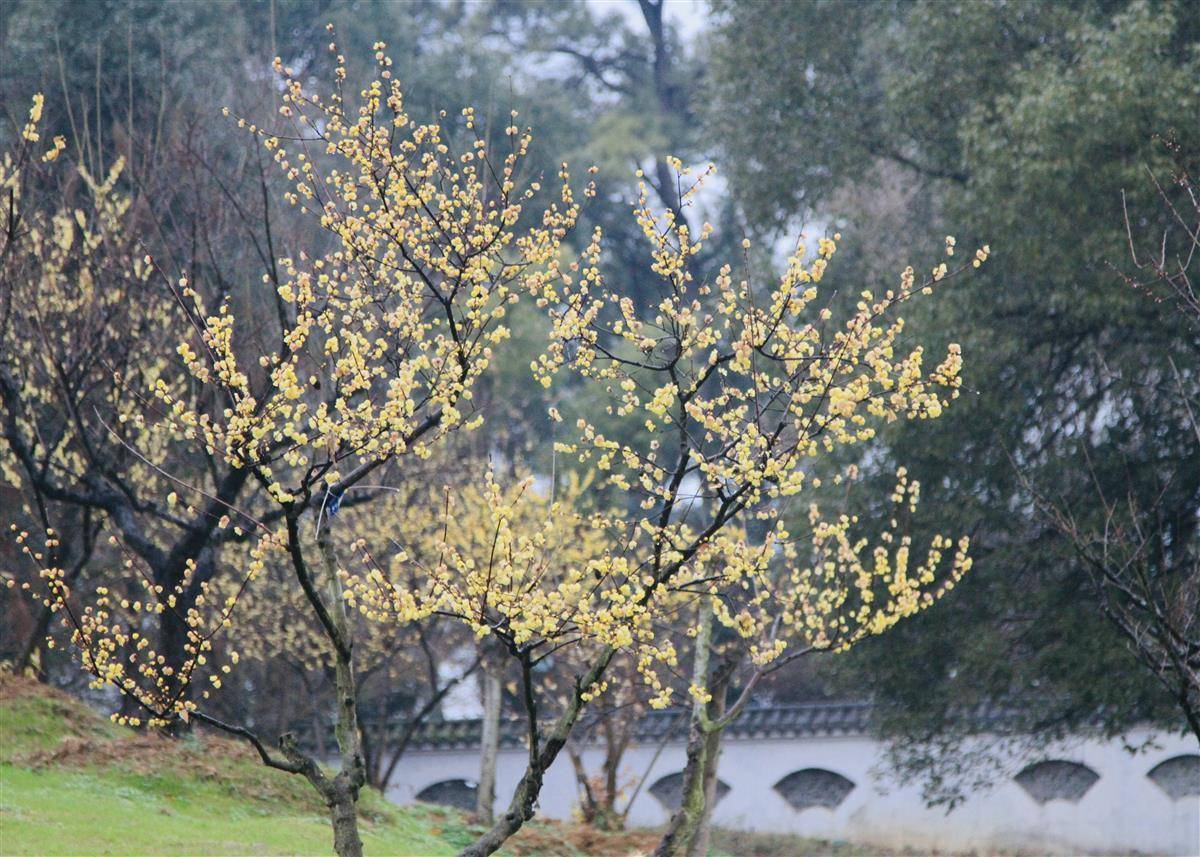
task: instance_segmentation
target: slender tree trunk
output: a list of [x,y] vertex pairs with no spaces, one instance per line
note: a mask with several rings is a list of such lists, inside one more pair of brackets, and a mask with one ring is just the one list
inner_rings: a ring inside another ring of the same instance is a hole
[[[707,857],[711,835],[711,823],[718,796],[718,769],[722,747],[723,729],[718,728],[706,731],[702,786],[704,797],[704,804],[691,841],[688,845],[688,857]],[[708,704],[709,721],[715,723],[720,721],[726,710],[726,697],[733,670],[723,668],[713,677],[710,689],[712,697]]]
[[442,700],[454,687],[469,677],[482,664],[482,657],[477,657],[464,673],[448,681],[438,689],[435,682],[430,685],[433,695],[416,713],[412,715],[397,738],[391,742],[391,755],[376,787],[381,791],[386,792],[392,777],[418,728],[430,718],[438,714]]
[[[689,855],[705,815],[706,799],[706,773],[708,769],[709,733],[704,729],[707,700],[694,699],[685,766],[683,774],[681,804],[672,817],[664,834],[654,852],[654,857],[685,857]],[[709,666],[712,635],[712,609],[708,596],[700,599],[693,668],[692,685],[707,692],[710,683]]]
[[486,857],[496,851],[534,815],[534,805],[541,790],[545,773],[563,748],[584,705],[583,694],[591,690],[602,677],[611,662],[616,650],[605,646],[584,677],[580,679],[566,707],[537,753],[532,750],[525,772],[515,790],[507,811],[476,841],[459,852],[459,857]]
[[623,828],[623,821],[616,808],[616,802],[619,789],[619,780],[620,766],[627,743],[628,733],[618,734],[611,718],[619,715],[613,714],[604,724],[605,746],[605,755],[603,763],[604,781],[604,792],[597,816],[597,826],[604,830],[618,830]]
[[366,782],[366,768],[357,711],[357,691],[353,660],[353,630],[346,611],[328,519],[317,537],[328,594],[322,597],[303,554],[297,515],[288,515],[287,520],[289,553],[300,584],[328,639],[334,660],[335,720],[335,735],[340,757],[340,769],[334,777],[328,776],[312,758],[300,751],[294,735],[289,733],[280,737],[280,747],[296,772],[304,775],[323,798],[329,808],[334,837],[334,849],[338,857],[362,857],[362,842],[358,832],[357,801],[360,789]]
[[494,820],[494,807],[496,792],[496,774],[500,737],[502,690],[497,658],[485,656],[485,666],[482,674],[483,694],[483,709],[481,763],[474,817],[477,822],[490,825]]
[[689,853],[689,847],[695,836],[704,812],[705,801],[704,776],[706,765],[707,737],[702,731],[698,722],[693,722],[689,735],[686,763],[683,775],[681,806],[673,815],[663,836],[654,852],[654,857],[683,857]]
[[583,824],[596,825],[599,810],[599,805],[592,788],[589,776],[584,763],[581,751],[571,747],[567,747],[568,756],[572,764],[580,794],[580,809]]
[[335,733],[341,759],[341,770],[334,780],[329,800],[334,831],[334,848],[339,857],[362,857],[362,843],[358,832],[357,801],[360,788],[367,780],[357,713],[357,690],[352,657],[352,633],[343,598],[329,530],[327,525],[323,537],[319,539],[330,590],[331,616],[345,646],[335,646],[335,689],[337,696],[337,721]]

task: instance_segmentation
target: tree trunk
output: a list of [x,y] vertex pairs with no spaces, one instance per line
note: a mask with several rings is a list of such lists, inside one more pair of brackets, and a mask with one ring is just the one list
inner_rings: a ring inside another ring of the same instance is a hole
[[[707,737],[704,733],[704,708],[708,701],[694,698],[691,704],[691,726],[688,732],[688,762],[683,768],[682,798],[654,852],[654,857],[684,857],[696,833],[696,828],[704,812],[704,758],[708,750]],[[713,609],[707,597],[702,597],[697,611],[696,624],[696,651],[692,655],[691,686],[705,691],[708,687],[708,666],[709,648],[713,640]]]
[[347,788],[335,789],[335,794],[330,804],[331,821],[334,833],[334,850],[338,857],[362,857],[363,851],[362,842],[358,832],[357,809],[357,789]]
[[335,645],[335,688],[338,714],[335,733],[341,760],[341,770],[333,782],[330,804],[335,837],[334,846],[339,857],[362,857],[362,847],[357,821],[357,801],[360,788],[367,780],[357,713],[357,693],[352,654],[352,632],[346,611],[329,529],[327,525],[324,532],[318,539],[330,588],[331,616],[342,642],[341,646]]
[[357,822],[357,801],[360,790],[366,781],[366,768],[357,713],[357,691],[353,660],[353,630],[347,615],[328,521],[318,532],[317,541],[323,563],[325,582],[328,588],[328,605],[321,595],[304,557],[299,533],[298,516],[290,515],[286,518],[288,533],[288,548],[298,580],[319,621],[331,648],[334,661],[334,684],[336,708],[335,736],[340,756],[340,771],[330,778],[313,759],[300,751],[293,734],[288,733],[280,737],[280,747],[296,772],[304,775],[323,798],[329,808],[334,837],[334,849],[338,857],[362,857],[362,845]]
[[[13,671],[20,676],[36,664],[34,672],[39,681],[46,681],[46,659],[48,651],[47,639],[54,612],[49,606],[42,606],[30,636],[13,666]],[[81,520],[77,525],[82,532],[82,543],[78,557],[74,559],[64,581],[69,588],[73,587],[93,555],[96,535],[100,532],[100,524],[94,524],[91,510],[85,508],[81,515]],[[61,566],[66,564],[67,555],[53,557],[53,564]]]
[[681,806],[673,815],[664,834],[654,852],[654,857],[683,857],[689,853],[689,847],[694,839],[704,811],[705,799],[704,785],[706,764],[707,737],[702,731],[699,723],[694,721],[690,730],[687,751],[687,759],[683,775]]
[[[711,835],[711,822],[716,803],[719,779],[717,775],[722,745],[723,729],[709,729],[705,735],[705,747],[702,786],[704,797],[703,807],[687,851],[689,857],[707,857]],[[712,698],[708,704],[709,721],[717,724],[724,715],[726,710],[726,697],[733,670],[723,668],[713,677],[710,691]]]
[[572,747],[567,747],[568,756],[572,764],[579,790],[581,818],[584,824],[595,825],[598,812],[598,804],[592,789],[590,780],[582,756],[581,752]]
[[502,694],[501,679],[496,658],[485,659],[485,666],[482,674],[483,694],[483,709],[481,763],[474,817],[477,823],[491,825],[494,820],[494,807],[496,792],[496,771],[500,737],[500,727]]
[[564,747],[584,705],[583,694],[591,690],[603,676],[617,650],[605,646],[588,671],[577,683],[575,690],[551,732],[536,755],[532,752],[524,774],[515,790],[507,811],[477,840],[459,852],[459,857],[486,857],[496,851],[534,815],[534,806],[543,785],[544,774]]
[[50,624],[54,614],[50,607],[43,607],[39,613],[33,629],[13,667],[13,672],[22,676],[35,662],[35,654],[39,656],[36,659],[38,666],[34,671],[39,681],[45,681],[45,646]]
[[612,718],[619,715],[613,713],[604,723],[605,753],[603,764],[604,782],[604,792],[598,809],[596,825],[602,830],[615,831],[623,828],[623,821],[616,809],[616,802],[619,789],[619,780],[620,766],[627,743],[628,733],[618,734]]
[[[685,766],[683,774],[681,804],[672,817],[664,834],[654,852],[654,857],[690,857],[706,818],[711,811],[709,807],[712,800],[707,794],[710,790],[715,798],[715,759],[709,759],[710,746],[719,747],[719,737],[714,742],[711,737],[717,730],[705,729],[706,715],[717,696],[709,691],[711,681],[709,667],[713,615],[709,596],[701,597],[699,606],[692,681],[694,687],[710,693],[710,700],[694,699]],[[707,832],[700,838],[707,842]]]

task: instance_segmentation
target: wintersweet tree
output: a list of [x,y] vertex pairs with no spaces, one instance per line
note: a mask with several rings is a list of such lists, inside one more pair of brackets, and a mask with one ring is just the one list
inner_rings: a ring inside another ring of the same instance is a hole
[[[917,511],[920,486],[900,467],[887,522],[871,527],[849,512],[828,517],[816,501],[793,524],[786,500],[778,505],[779,521],[762,539],[752,540],[737,532],[722,533],[713,543],[726,557],[717,576],[689,581],[685,573],[675,585],[695,596],[688,633],[694,636],[690,685],[691,715],[681,800],[655,853],[661,855],[702,855],[708,852],[708,823],[715,800],[716,769],[723,729],[739,716],[763,678],[796,659],[817,652],[843,652],[869,636],[877,635],[934,603],[970,569],[969,541],[937,535],[921,557],[905,532],[908,517]],[[728,697],[746,660],[751,665],[731,703]],[[945,552],[954,549],[949,568],[943,571]],[[853,480],[858,468],[850,465],[848,476]],[[843,483],[840,472],[832,481]]]
[[[268,158],[248,157],[209,173],[215,158],[207,141],[177,130],[118,147],[129,157],[105,161],[96,127],[55,140],[41,117],[26,130],[40,140],[23,138],[20,125],[6,161],[0,229],[0,275],[3,310],[0,317],[0,480],[8,493],[3,524],[31,531],[55,530],[58,544],[50,558],[81,589],[105,584],[103,571],[120,556],[104,536],[114,532],[160,587],[173,588],[188,574],[192,581],[179,600],[182,616],[201,582],[215,575],[214,557],[229,538],[215,527],[228,504],[246,496],[250,474],[197,447],[173,443],[165,425],[151,416],[147,391],[159,378],[175,383],[176,346],[190,331],[189,318],[147,256],[189,269],[191,286],[213,305],[232,298],[266,336],[273,335],[274,306],[233,285],[278,271],[269,247],[290,240],[291,227],[277,221],[267,195],[271,165]],[[46,631],[56,628],[50,609],[35,603],[28,636],[18,642],[19,622],[6,637],[6,654],[20,645],[14,665],[50,677],[63,661],[46,649]],[[176,668],[182,664],[186,633],[182,622],[169,612],[157,621],[155,647]],[[145,460],[213,496],[190,509],[164,501],[175,485]],[[172,395],[207,407],[212,392],[195,383],[178,383]],[[253,139],[234,136],[233,146],[258,147]],[[29,566],[17,566],[18,583],[28,582]],[[11,602],[19,614],[31,603],[17,597]],[[250,186],[255,191],[248,201],[239,192]]]
[[[509,484],[486,472],[483,486],[444,486],[413,497],[393,523],[407,538],[385,560],[364,549],[359,567],[346,572],[347,598],[369,619],[390,626],[410,624],[434,615],[456,622],[470,630],[482,646],[492,642],[497,649],[488,668],[499,676],[510,663],[520,675],[516,688],[523,705],[530,751],[536,753],[541,745],[545,705],[557,701],[551,668],[557,661],[580,650],[591,654],[602,647],[631,648],[654,638],[648,613],[623,597],[620,577],[611,575],[611,542],[602,525],[604,517],[589,509],[590,480],[571,477],[539,489],[531,477]],[[480,817],[489,814],[494,795],[495,735],[485,736],[480,783]],[[495,706],[485,706],[485,724],[497,728],[500,714],[497,700]]]
[[[636,776],[623,775],[623,766],[649,705],[648,700],[652,693],[639,675],[636,653],[620,652],[607,670],[608,690],[589,706],[588,714],[580,720],[565,748],[573,769],[579,797],[579,815],[584,823],[601,830],[623,830],[628,815],[649,774],[648,768]],[[595,655],[592,651],[577,648],[571,651],[569,659],[555,671],[561,685],[554,692],[563,699],[570,693],[574,678],[583,668],[580,663]],[[595,769],[590,769],[584,750],[597,745],[601,748],[602,755]]]
[[[347,616],[334,534],[342,501],[369,476],[408,457],[424,458],[448,434],[472,423],[472,390],[507,334],[502,319],[527,278],[554,276],[560,246],[580,210],[565,183],[561,199],[535,214],[524,210],[539,184],[517,185],[531,137],[511,120],[506,153],[496,157],[476,131],[472,110],[463,110],[459,136],[437,124],[411,120],[382,44],[377,44],[378,77],[351,102],[344,92],[345,62],[337,56],[335,91],[326,97],[307,90],[280,62],[284,132],[251,126],[292,184],[286,200],[314,218],[331,238],[332,249],[281,259],[279,281],[263,287],[278,316],[279,337],[272,342],[227,299],[210,308],[183,275],[173,287],[194,331],[176,346],[180,364],[156,377],[144,411],[129,416],[136,427],[151,426],[180,445],[197,446],[252,482],[258,492],[246,503],[225,502],[212,525],[235,545],[246,540],[242,557],[222,556],[223,573],[241,582],[223,595],[206,579],[186,610],[180,600],[197,573],[194,561],[178,586],[166,587],[146,576],[139,558],[129,554],[115,575],[143,590],[132,596],[102,590],[92,603],[76,602],[62,568],[46,563],[47,554],[26,535],[26,553],[41,566],[44,595],[71,627],[73,650],[98,683],[117,687],[141,709],[126,721],[162,725],[178,719],[201,722],[249,740],[268,766],[306,777],[330,808],[335,849],[341,856],[362,854],[355,803],[367,776],[358,719],[353,627]],[[236,645],[239,596],[275,561],[288,563],[333,662],[340,768],[330,773],[285,735],[277,754],[249,730],[206,714],[205,704],[240,658]],[[155,449],[140,449],[137,456],[173,486],[164,501],[173,510],[224,499],[154,464]],[[182,664],[169,664],[143,630],[170,614],[187,628]],[[194,387],[207,393],[198,400],[179,392]]]
[[[790,541],[781,516],[792,499],[813,486],[808,474],[841,448],[867,443],[884,422],[936,418],[958,393],[961,356],[956,346],[930,367],[920,346],[904,347],[897,307],[987,260],[986,246],[954,271],[942,260],[923,278],[907,268],[896,285],[881,292],[865,291],[843,321],[834,321],[834,301],[819,288],[835,248],[834,239],[821,238],[812,257],[798,245],[777,281],[757,283],[748,251],[736,276],[732,261],[710,282],[697,279],[691,262],[712,230],[707,224],[696,234],[669,209],[661,216],[652,211],[644,182],[633,210],[648,244],[657,300],[644,310],[603,278],[599,229],[577,260],[558,277],[536,277],[530,280],[553,323],[548,349],[531,367],[545,386],[561,373],[571,373],[608,400],[607,415],[635,427],[627,440],[606,436],[586,414],[576,417],[576,439],[558,444],[559,454],[576,456],[580,465],[597,470],[606,484],[634,499],[633,507],[610,514],[597,524],[616,537],[599,571],[630,616],[653,611],[661,596],[686,584],[693,588],[720,579],[711,596],[763,573],[773,544]],[[841,521],[818,528],[814,549],[831,557],[835,567],[813,561],[816,571],[785,579],[796,637],[817,645],[844,645],[856,626],[871,632],[908,613],[929,588],[927,564],[908,578],[900,548],[863,558],[864,546]],[[545,771],[557,756],[587,701],[599,693],[618,644],[606,643],[579,676],[558,719],[540,744],[532,734],[528,765],[506,814],[463,855],[491,854],[531,816]],[[642,640],[648,655],[639,661],[650,685],[663,687],[654,702],[667,704],[671,690],[655,676],[657,665],[674,659],[669,647]],[[688,206],[701,184],[676,160],[681,211]],[[768,637],[755,657],[764,664],[783,655],[788,640]],[[894,588],[887,606],[858,605],[878,586]],[[727,617],[752,635],[762,623],[751,615]],[[768,536],[747,545],[739,542],[751,525]],[[871,579],[846,582],[846,571]],[[954,240],[947,238],[947,256],[954,256]]]
[[[181,317],[161,301],[162,290],[151,281],[152,268],[144,262],[130,211],[133,200],[116,188],[126,166],[120,157],[101,176],[70,162],[65,138],[44,139],[41,94],[34,96],[26,122],[0,164],[0,339],[0,480],[14,491],[5,524],[55,533],[46,561],[62,568],[70,582],[81,578],[93,557],[106,551],[99,534],[105,525],[124,531],[131,548],[146,557],[160,579],[170,579],[195,552],[187,545],[199,541],[190,521],[159,503],[147,502],[142,486],[155,486],[155,475],[102,429],[109,424],[128,438],[134,427],[125,420],[142,409],[138,394],[112,379],[119,374],[144,389],[161,367],[160,356],[171,351],[165,343]],[[40,604],[33,631],[15,665],[24,670],[50,627],[51,611]],[[172,628],[163,627],[162,641],[168,649]],[[11,579],[27,587],[25,574]]]
[[[237,674],[230,690],[212,698],[206,712],[227,721],[238,720],[260,732],[276,735],[294,730],[318,758],[328,758],[327,743],[332,734],[328,717],[335,663],[323,632],[302,591],[294,585],[294,573],[288,562],[270,561],[258,580],[239,597],[236,644],[240,656]],[[435,716],[447,695],[479,670],[480,658],[472,655],[471,635],[456,624],[436,616],[403,625],[372,622],[352,614],[358,694],[357,708],[368,785],[385,792],[400,766],[415,732]],[[355,540],[387,545],[401,504],[413,501],[413,492],[363,492],[381,494],[367,502],[340,507],[334,548],[339,555],[353,554]],[[211,596],[219,600],[235,594],[241,580],[232,576],[212,581]],[[280,694],[287,694],[292,702],[280,707]],[[230,641],[217,642],[217,652]],[[374,536],[386,528],[388,537]]]

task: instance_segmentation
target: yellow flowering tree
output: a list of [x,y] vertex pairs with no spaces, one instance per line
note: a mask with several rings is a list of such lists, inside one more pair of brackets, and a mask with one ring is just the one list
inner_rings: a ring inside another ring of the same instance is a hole
[[[778,280],[764,284],[752,275],[749,241],[742,261],[724,265],[710,283],[696,277],[692,260],[712,231],[707,224],[696,233],[669,208],[661,216],[652,210],[644,181],[633,212],[647,241],[656,299],[644,307],[608,284],[602,271],[602,236],[597,229],[579,257],[557,277],[536,278],[537,300],[553,320],[549,346],[531,368],[547,387],[558,374],[570,373],[607,399],[606,413],[635,427],[631,440],[606,436],[586,414],[577,417],[575,439],[558,443],[556,451],[598,471],[600,480],[633,499],[632,505],[596,522],[613,538],[600,570],[622,619],[653,611],[665,592],[690,588],[712,596],[760,577],[788,537],[781,518],[791,500],[812,485],[808,473],[837,450],[870,441],[880,425],[894,420],[936,418],[958,393],[961,356],[956,345],[931,366],[921,346],[903,347],[899,306],[987,259],[987,247],[953,270],[954,239],[947,239],[947,259],[920,278],[911,267],[882,294],[864,290],[852,310],[839,322],[819,289],[838,237],[821,239],[811,256],[803,245],[796,247]],[[787,592],[784,626],[809,645],[844,648],[864,633],[876,633],[933,597],[929,574],[946,545],[940,539],[922,568],[907,572],[907,545],[870,552],[851,533],[850,520],[814,525],[811,562],[793,569],[757,598],[759,608],[770,601],[769,589]],[[507,811],[464,855],[490,854],[531,816],[544,772],[556,757],[585,703],[597,693],[619,645],[608,642],[577,678],[573,693],[541,747],[531,747],[529,764]],[[765,613],[719,616],[748,635],[763,637],[755,658],[764,665],[781,656],[789,642],[783,634],[767,633]],[[652,687],[662,688],[653,703],[667,705],[671,689],[656,677],[655,664],[674,661],[674,647],[647,639],[641,670]],[[676,160],[681,211],[688,207],[702,180]],[[768,536],[751,544],[741,532],[752,524]],[[889,597],[878,603],[866,596],[882,584]],[[717,606],[704,598],[701,625]],[[955,574],[967,568],[962,544]]]
[[[699,580],[682,574],[677,587],[694,595],[693,609],[684,612],[695,619],[686,632],[694,637],[690,686],[691,716],[681,807],[674,813],[656,854],[707,854],[707,825],[711,812],[722,730],[742,713],[762,679],[796,659],[817,652],[843,652],[867,637],[879,634],[938,600],[969,570],[968,540],[936,536],[921,557],[905,532],[908,517],[917,511],[920,486],[900,467],[890,501],[892,513],[878,533],[869,536],[860,517],[844,512],[830,517],[813,501],[799,521],[789,525],[788,503],[778,503],[779,519],[763,538],[755,541],[736,531],[722,533],[712,542],[723,557],[719,573]],[[747,660],[751,666],[731,704],[727,697],[739,670]],[[945,554],[953,549],[953,556],[946,571]],[[851,465],[848,474],[852,480],[858,469]],[[833,481],[843,483],[842,473]]]
[[[42,578],[39,594],[71,629],[73,650],[98,683],[118,687],[139,709],[128,722],[199,721],[251,741],[265,764],[307,778],[329,806],[337,854],[361,854],[355,803],[367,776],[357,704],[356,626],[350,611],[396,629],[441,616],[495,641],[518,663],[528,725],[528,762],[508,809],[464,855],[491,854],[532,815],[545,772],[563,749],[586,705],[606,690],[615,656],[628,653],[655,707],[669,705],[674,689],[665,674],[678,660],[676,641],[660,620],[681,608],[696,608],[692,733],[712,734],[721,722],[707,718],[709,636],[714,620],[739,634],[759,675],[788,656],[789,647],[840,649],[913,613],[940,592],[935,570],[947,543],[940,538],[924,562],[910,572],[907,545],[891,526],[870,550],[849,517],[827,520],[813,508],[803,549],[789,531],[791,502],[818,482],[813,474],[839,449],[869,442],[882,422],[935,418],[958,392],[961,357],[955,346],[930,367],[920,347],[903,347],[898,306],[986,259],[986,247],[954,272],[943,261],[920,279],[911,268],[880,295],[867,290],[840,322],[819,287],[836,246],[829,238],[795,250],[777,280],[755,276],[750,251],[706,281],[695,274],[694,258],[711,232],[681,221],[700,184],[677,160],[679,205],[656,215],[643,183],[633,212],[647,241],[655,301],[639,304],[604,280],[599,229],[572,261],[562,244],[581,213],[564,166],[558,199],[534,215],[524,210],[540,187],[516,182],[531,137],[510,121],[504,157],[492,157],[469,108],[450,127],[411,120],[381,43],[374,82],[349,97],[340,55],[332,93],[312,93],[280,62],[282,130],[251,126],[290,182],[285,201],[311,216],[327,235],[329,248],[283,258],[258,295],[272,305],[278,328],[269,332],[223,293],[213,305],[184,275],[169,284],[190,333],[176,343],[177,362],[125,380],[151,390],[120,416],[121,444],[162,491],[165,517],[203,517],[204,542],[221,548],[184,557],[179,581],[157,580],[124,531],[113,536],[120,588],[98,588],[94,599],[76,598],[48,531],[45,549],[19,536]],[[563,373],[604,402],[604,423],[626,426],[615,438],[580,411],[572,438],[554,446],[596,479],[541,493],[486,477],[482,486],[453,489],[438,503],[393,507],[386,549],[376,529],[357,530],[344,509],[412,472],[405,460],[426,459],[450,432],[477,424],[473,392],[508,334],[504,316],[521,291],[532,294],[548,320],[550,341],[531,369],[547,388]],[[340,768],[328,771],[286,734],[274,752],[251,729],[219,719],[205,707],[240,659],[236,625],[269,567],[289,568],[298,606],[319,632],[314,639],[333,667]],[[239,484],[232,494],[168,465],[165,448],[199,449]],[[539,666],[570,646],[580,667],[570,682],[539,689]],[[168,615],[183,629],[182,658],[168,658],[146,633]],[[586,510],[585,494],[621,498]],[[961,544],[950,580],[968,566]],[[915,499],[914,489],[901,481],[900,502]],[[557,719],[540,715],[552,696]]]
[[[36,96],[26,125],[2,160],[4,208],[0,215],[0,305],[0,480],[13,499],[5,508],[4,525],[52,537],[53,546],[38,545],[48,566],[59,567],[80,592],[104,585],[121,595],[131,575],[104,571],[133,559],[158,588],[181,588],[176,609],[152,619],[155,648],[175,671],[182,667],[187,633],[183,617],[202,583],[215,573],[214,557],[229,538],[217,526],[228,506],[244,496],[251,474],[194,445],[179,444],[149,391],[160,382],[176,400],[200,408],[211,405],[212,391],[180,374],[175,348],[191,329],[189,316],[158,267],[167,259],[186,259],[195,269],[191,287],[215,303],[228,298],[241,273],[258,240],[273,233],[271,216],[230,218],[225,194],[242,183],[243,173],[235,169],[214,179],[199,178],[180,163],[204,158],[169,135],[146,144],[128,164],[122,157],[105,164],[95,137],[51,138],[43,127],[41,96]],[[50,605],[39,603],[33,630],[15,665],[47,671],[46,631],[52,629]],[[184,503],[167,502],[177,485],[167,474],[201,490]],[[27,563],[14,569],[13,587],[32,583],[36,575]],[[275,266],[264,254],[261,270],[270,277]],[[219,257],[202,249],[233,248]],[[185,198],[197,210],[179,211]],[[130,600],[141,601],[140,583]]]
[[[328,719],[335,659],[289,564],[278,559],[268,563],[254,584],[239,595],[235,638],[216,643],[217,657],[224,646],[235,646],[240,656],[235,690],[211,697],[205,712],[224,720],[252,720],[273,735],[295,730],[301,743],[312,748],[318,758],[328,758],[328,740],[332,734]],[[385,792],[405,756],[413,734],[434,716],[449,693],[476,674],[481,658],[471,656],[472,635],[454,623],[436,616],[405,624],[373,622],[352,613],[355,668],[358,679],[357,711],[368,785]],[[411,482],[423,487],[433,474],[423,469],[418,475],[408,468],[400,490],[364,492],[378,494],[367,502],[342,505],[333,546],[339,555],[354,556],[356,542],[387,545],[394,530],[393,524],[410,502],[427,499],[421,491],[402,489]],[[235,575],[213,580],[211,594],[218,601],[237,594],[241,582]],[[294,699],[291,705],[279,706],[281,694]],[[437,508],[424,509],[436,522]],[[438,454],[430,463],[441,464]]]
[[[335,532],[342,502],[370,476],[410,455],[424,459],[444,436],[472,423],[472,389],[508,333],[502,320],[525,280],[553,276],[561,244],[580,210],[569,190],[539,213],[523,210],[539,188],[536,181],[518,186],[518,174],[531,138],[511,120],[504,155],[493,155],[465,109],[457,130],[410,119],[382,44],[378,44],[376,79],[355,96],[345,93],[345,62],[337,56],[335,90],[326,96],[307,90],[280,62],[282,128],[277,131],[250,125],[292,185],[284,198],[320,223],[333,247],[280,260],[278,283],[266,277],[263,290],[277,313],[278,337],[270,336],[226,298],[211,308],[184,275],[172,287],[192,330],[177,346],[178,366],[152,380],[147,410],[129,415],[133,427],[167,434],[178,444],[203,450],[258,489],[240,504],[155,464],[153,450],[136,450],[141,461],[169,484],[164,506],[194,514],[196,505],[220,503],[210,523],[230,546],[246,545],[241,556],[211,557],[240,581],[232,587],[201,580],[186,606],[182,597],[198,578],[198,562],[189,560],[182,580],[173,587],[154,582],[137,556],[129,555],[114,575],[144,591],[132,596],[102,588],[89,604],[75,601],[63,571],[26,540],[26,552],[40,567],[45,597],[71,627],[73,648],[97,683],[117,687],[141,709],[126,721],[163,725],[179,719],[204,723],[250,740],[266,765],[307,778],[329,806],[337,854],[361,855],[355,804],[367,777],[358,720],[353,627],[348,617]],[[285,734],[276,753],[248,729],[208,715],[203,705],[241,658],[236,646],[216,643],[235,634],[241,596],[274,561],[287,563],[333,662],[340,767],[329,773]],[[186,632],[182,662],[172,665],[143,632],[147,623],[168,613],[179,618]]]
[[[166,292],[153,281],[133,226],[132,200],[116,188],[126,166],[119,157],[101,177],[63,157],[65,138],[42,139],[42,95],[34,96],[27,121],[13,147],[0,162],[0,191],[5,201],[0,218],[0,370],[0,480],[12,490],[15,499],[5,520],[22,539],[32,529],[45,533],[44,559],[74,583],[107,547],[99,537],[104,526],[122,533],[128,549],[142,558],[159,582],[177,582],[186,560],[195,559],[207,538],[204,518],[188,518],[151,495],[164,486],[155,473],[122,445],[127,442],[161,450],[165,438],[137,419],[145,409],[145,388],[157,377],[182,316],[161,300]],[[43,603],[31,637],[16,665],[24,670],[50,626],[51,606]],[[210,492],[232,497],[238,489],[216,469]],[[173,652],[173,626],[163,625],[161,648]],[[9,578],[9,585],[29,589],[31,581],[21,574]]]
[[[364,550],[360,569],[347,573],[347,597],[369,620],[400,627],[435,615],[457,622],[471,631],[482,647],[491,643],[500,653],[488,669],[502,675],[505,663],[511,663],[519,674],[518,691],[524,710],[530,752],[537,755],[543,743],[544,708],[555,703],[558,689],[548,668],[568,653],[630,647],[652,636],[647,613],[621,601],[606,573],[610,543],[600,515],[588,510],[589,479],[568,478],[560,485],[537,485],[531,476],[508,485],[487,472],[483,485],[435,486],[423,497],[411,494],[393,524],[408,539],[385,560]],[[494,774],[485,758],[481,779],[481,816],[490,811]],[[497,720],[499,708],[484,713]]]

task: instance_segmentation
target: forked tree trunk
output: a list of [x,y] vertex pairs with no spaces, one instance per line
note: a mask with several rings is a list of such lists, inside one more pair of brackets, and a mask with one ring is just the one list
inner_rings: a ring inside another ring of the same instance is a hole
[[525,772],[517,786],[506,812],[477,840],[459,852],[459,857],[485,857],[495,852],[534,815],[534,806],[542,787],[545,773],[564,747],[584,705],[583,695],[591,690],[603,676],[616,652],[614,648],[605,646],[588,671],[578,682],[564,710],[536,753],[532,751]]

